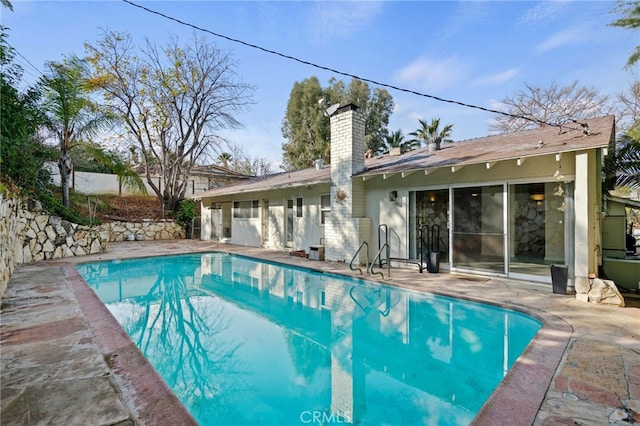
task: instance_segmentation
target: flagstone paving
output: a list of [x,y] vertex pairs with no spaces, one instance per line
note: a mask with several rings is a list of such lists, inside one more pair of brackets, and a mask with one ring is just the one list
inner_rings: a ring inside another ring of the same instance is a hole
[[[216,250],[222,250],[349,275],[360,275],[343,263],[313,261],[268,250],[187,240],[160,242],[131,242],[111,244],[107,253],[57,261],[45,261],[19,266],[10,281],[0,306],[0,425],[187,425],[195,422],[75,270],[74,263],[98,260]],[[372,281],[492,303],[528,312],[542,320],[545,325],[473,422],[479,425],[617,425],[640,424],[640,299],[627,299],[627,307],[603,306],[577,301],[574,296],[552,294],[550,286],[511,280],[457,275],[442,272],[438,274],[418,273],[417,268],[392,268],[390,278],[364,276]]]

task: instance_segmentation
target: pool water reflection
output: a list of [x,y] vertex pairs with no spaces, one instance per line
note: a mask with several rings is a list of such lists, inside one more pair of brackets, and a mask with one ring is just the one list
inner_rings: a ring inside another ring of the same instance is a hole
[[541,326],[538,321],[524,314],[487,305],[384,286],[363,281],[222,253],[199,254],[93,263],[77,266],[79,271],[200,425],[271,425],[355,423],[365,425],[463,425],[469,423]]

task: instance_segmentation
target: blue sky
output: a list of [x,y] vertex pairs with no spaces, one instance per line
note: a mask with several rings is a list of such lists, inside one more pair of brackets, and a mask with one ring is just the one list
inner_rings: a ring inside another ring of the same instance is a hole
[[[167,1],[136,1],[136,3],[211,31],[347,73],[431,95],[489,108],[500,109],[500,101],[524,88],[524,83],[546,87],[554,83],[563,86],[574,81],[610,96],[627,89],[634,78],[633,70],[623,69],[628,56],[640,42],[640,33],[608,26],[617,16],[611,13],[617,3],[592,1],[305,1]],[[146,37],[162,45],[171,34],[186,42],[192,37],[192,29],[119,1],[31,1],[13,0],[14,12],[2,9],[1,24],[9,28],[9,42],[22,55],[18,59],[25,69],[25,81],[35,81],[46,61],[62,59],[64,55],[83,54],[83,43],[98,40],[102,29],[128,32],[140,46]],[[280,129],[291,90],[295,82],[315,75],[325,87],[332,76],[347,82],[351,79],[203,33],[220,48],[231,51],[238,64],[236,70],[245,82],[256,87],[252,109],[238,117],[245,128],[225,132],[225,136],[252,158],[268,158],[277,172],[282,159],[281,148],[284,141]],[[418,128],[418,119],[440,118],[443,124],[453,124],[453,140],[460,140],[487,135],[492,114],[485,112],[388,89],[396,103],[390,122],[390,131],[400,129],[406,134]]]

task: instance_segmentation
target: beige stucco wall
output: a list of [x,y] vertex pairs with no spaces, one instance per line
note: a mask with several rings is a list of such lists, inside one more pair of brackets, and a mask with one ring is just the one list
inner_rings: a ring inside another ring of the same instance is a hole
[[[325,225],[320,224],[320,196],[330,192],[329,185],[303,186],[286,190],[275,190],[267,192],[259,192],[233,197],[233,201],[240,201],[259,200],[259,218],[245,219],[231,218],[231,238],[225,239],[227,243],[258,247],[263,245],[262,230],[262,220],[268,220],[267,230],[269,234],[265,247],[280,250],[304,250],[308,253],[310,245],[318,245],[324,241],[325,231]],[[217,198],[207,198],[202,201],[201,213],[203,226],[203,239],[208,240],[211,234],[211,223],[215,210],[210,208]],[[288,199],[294,199],[294,239],[292,247],[286,247],[286,208]],[[303,212],[302,217],[296,217],[295,212],[296,199],[300,197],[303,199]],[[269,205],[267,218],[262,217],[266,211],[262,208],[266,199]],[[229,200],[230,196],[223,199]]]

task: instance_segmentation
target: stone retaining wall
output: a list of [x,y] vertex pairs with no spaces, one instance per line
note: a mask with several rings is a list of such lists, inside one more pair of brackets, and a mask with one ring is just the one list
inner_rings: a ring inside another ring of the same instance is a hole
[[107,223],[93,227],[87,227],[69,222],[43,212],[37,202],[30,209],[18,198],[8,198],[0,192],[0,299],[3,294],[16,265],[41,260],[54,259],[105,252],[109,242],[132,240],[165,240],[185,238],[185,230],[173,220],[167,220],[156,222],[147,221],[139,222],[119,222]]
[[18,214],[20,202],[14,198],[6,198],[0,190],[0,298],[4,293],[5,289],[17,263],[16,255],[21,245],[21,240],[17,231],[18,225]]
[[164,220],[156,222],[151,221],[133,222],[115,222],[103,224],[95,228],[108,232],[108,242],[117,242],[131,240],[145,241],[152,240],[161,240],[184,239],[186,235],[184,228],[172,220]]
[[39,212],[35,213],[29,210],[23,210],[19,221],[21,225],[22,247],[17,254],[17,263],[25,263],[42,260],[63,258],[105,252],[107,249],[108,235],[107,231],[75,224],[45,213]]

